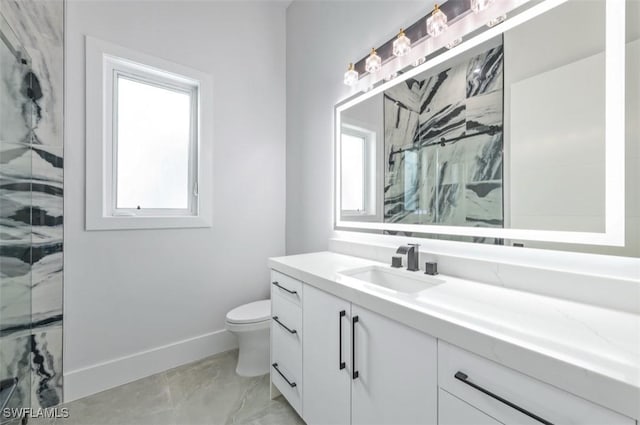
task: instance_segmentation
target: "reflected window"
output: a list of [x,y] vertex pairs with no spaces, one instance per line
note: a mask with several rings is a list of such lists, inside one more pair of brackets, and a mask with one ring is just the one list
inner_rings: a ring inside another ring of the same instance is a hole
[[365,190],[364,183],[365,149],[365,138],[348,134],[343,134],[342,139],[342,207],[344,210],[357,212],[364,211],[364,204]]
[[342,213],[346,215],[370,215],[375,214],[375,133],[366,129],[344,125],[341,137],[341,203]]

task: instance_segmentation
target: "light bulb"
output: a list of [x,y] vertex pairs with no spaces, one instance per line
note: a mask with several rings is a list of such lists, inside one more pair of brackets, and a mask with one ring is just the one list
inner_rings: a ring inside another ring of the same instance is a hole
[[372,48],[371,52],[369,56],[365,62],[365,68],[367,72],[373,74],[381,69],[382,61],[380,56],[376,52],[375,48]]
[[359,75],[357,71],[355,71],[353,63],[350,63],[347,71],[345,72],[344,77],[344,84],[349,85],[347,86],[352,86],[357,83]]
[[385,82],[386,81],[390,81],[398,76],[398,72],[394,72],[384,77]]
[[476,14],[486,9],[493,4],[495,0],[471,0],[471,10]]
[[398,57],[406,55],[411,49],[411,41],[405,34],[403,29],[401,28],[396,40],[393,43],[393,54]]
[[445,13],[440,10],[437,4],[435,4],[434,9],[430,17],[427,19],[426,24],[427,33],[432,37],[436,37],[443,33],[448,27],[447,22],[447,17]]
[[448,49],[451,49],[455,47],[461,43],[463,41],[461,37],[455,39],[450,42],[444,46]]
[[501,15],[497,17],[490,20],[487,24],[487,26],[491,28],[503,22],[507,19],[507,16],[505,15]]

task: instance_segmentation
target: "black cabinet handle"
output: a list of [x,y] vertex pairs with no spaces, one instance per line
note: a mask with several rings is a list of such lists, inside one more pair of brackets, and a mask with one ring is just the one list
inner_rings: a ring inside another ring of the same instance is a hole
[[342,330],[342,320],[344,316],[345,318],[346,312],[347,311],[343,310],[339,312],[339,370],[345,369],[346,365],[347,364],[343,361],[342,354],[343,350],[342,349],[342,341],[343,337]]
[[292,388],[297,386],[298,385],[294,382],[289,381],[286,376],[282,373],[278,367],[278,363],[273,363],[272,366],[286,382]]
[[487,395],[516,410],[522,413],[527,416],[532,418],[541,423],[547,425],[553,425],[553,423],[548,421],[525,409],[505,399],[498,395],[493,393],[486,389],[468,380],[468,376],[464,373],[459,371],[453,376],[458,380]]
[[272,316],[273,320],[290,333],[292,334],[296,334],[297,332],[297,330],[293,329],[291,329],[285,325],[279,320],[278,316]]
[[288,293],[293,294],[297,294],[297,291],[293,290],[290,290],[280,285],[279,282],[275,281],[271,283],[272,284]]
[[356,370],[356,364],[355,360],[356,354],[356,345],[355,330],[355,326],[359,321],[359,316],[355,316],[353,317],[352,318],[352,354],[352,379],[354,380],[358,378],[359,376],[359,371]]

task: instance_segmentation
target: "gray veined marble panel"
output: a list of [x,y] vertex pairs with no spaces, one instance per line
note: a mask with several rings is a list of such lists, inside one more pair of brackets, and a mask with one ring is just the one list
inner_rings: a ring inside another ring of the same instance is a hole
[[465,103],[466,107],[466,130],[471,133],[486,130],[487,127],[496,126],[501,128],[503,124],[503,90],[498,90],[487,94],[479,95],[466,99]]
[[59,325],[62,319],[63,267],[63,170],[62,147],[34,145],[32,151],[32,208],[31,212],[32,232],[32,327],[39,330],[47,327]]
[[[0,42],[0,57],[3,66],[0,75],[0,100],[2,128],[0,133],[0,377],[19,376],[20,388],[12,400],[16,407],[49,407],[62,402],[62,349],[63,149],[62,131],[63,115],[63,0],[1,0],[0,11],[6,21],[0,21],[3,33],[10,34],[13,51]],[[13,58],[13,52],[18,50],[29,60],[22,64]]]
[[49,0],[45,1],[31,0],[1,0],[0,5],[0,11],[17,36],[20,43],[26,50],[31,60],[30,72],[24,75],[22,79],[31,78],[32,89],[28,96],[33,101],[32,143],[62,146],[63,102],[63,30],[64,8],[62,0]]
[[466,94],[467,98],[498,90],[503,91],[503,71],[504,57],[503,46],[501,45],[476,56],[469,61],[466,72],[467,77]]
[[503,206],[502,185],[498,182],[480,182],[478,183],[471,183],[466,185],[465,199],[466,203],[466,212],[465,221],[467,225],[472,226],[495,227],[502,227],[503,223],[503,217],[502,212]]
[[[63,192],[61,147],[32,146],[1,144],[0,149],[0,214],[2,238],[0,253],[2,296],[0,300],[0,335],[32,327],[39,328],[58,324],[62,319],[62,290]],[[31,303],[31,307],[22,306],[23,300]]]
[[472,161],[469,162],[469,168],[467,174],[470,183],[491,181],[495,183],[499,183],[502,187],[503,173],[503,136],[501,132],[495,135],[480,135],[469,139],[470,143],[475,140],[478,148]]
[[20,378],[18,391],[12,396],[12,402],[18,406],[46,407],[56,405],[62,401],[62,208],[63,203],[62,190],[62,147],[27,145],[1,143],[0,148],[0,264],[0,346],[2,377],[16,376]]
[[[9,401],[7,407],[15,408],[30,407],[31,387],[30,376],[29,372],[31,363],[31,335],[27,331],[26,333],[14,334],[8,337],[0,337],[0,376],[5,377],[19,377],[18,386]],[[1,423],[4,419],[0,418]]]
[[30,220],[31,198],[31,150],[28,145],[0,143],[0,338],[10,333],[30,328],[31,316],[31,227]]
[[32,370],[31,377],[31,401],[33,407],[51,407],[60,404],[63,400],[62,390],[63,386],[62,354],[63,342],[62,327],[59,325],[54,327],[50,327],[42,331],[35,329],[32,335],[31,344],[31,366]]
[[62,328],[60,326],[44,331],[31,333],[29,329],[0,338],[0,374],[5,377],[19,377],[18,386],[10,400],[9,407],[49,407],[54,406],[62,402],[62,357],[58,354],[62,352]]
[[482,226],[503,226],[502,195],[502,148],[503,102],[502,45],[434,75],[422,74],[386,91],[384,102],[385,152],[385,177],[384,200],[385,221],[415,224],[434,224]]
[[25,89],[25,79],[29,70],[28,66],[20,61],[16,54],[20,55],[19,51],[20,47],[17,38],[13,33],[4,19],[0,15],[0,31],[3,35],[4,42],[0,41],[0,143],[30,143],[32,127],[32,104]]

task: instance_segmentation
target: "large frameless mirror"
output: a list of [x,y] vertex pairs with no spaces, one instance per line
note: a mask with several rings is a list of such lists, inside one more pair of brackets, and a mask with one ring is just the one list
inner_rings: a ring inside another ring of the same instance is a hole
[[638,2],[568,0],[539,2],[520,15],[515,14],[499,26],[483,32],[418,67],[407,67],[398,78],[339,104],[336,109],[336,227],[406,235],[510,245],[572,249],[621,255],[639,256],[640,189],[632,182],[639,164],[637,120],[628,121],[625,146],[625,114],[638,116],[638,84],[640,49]]

